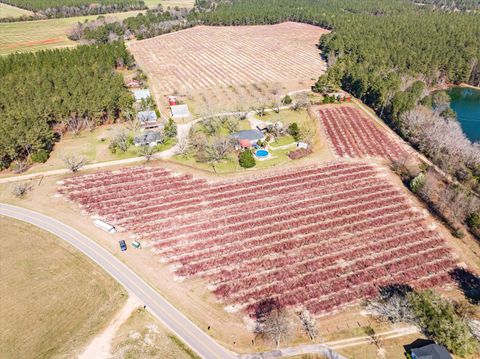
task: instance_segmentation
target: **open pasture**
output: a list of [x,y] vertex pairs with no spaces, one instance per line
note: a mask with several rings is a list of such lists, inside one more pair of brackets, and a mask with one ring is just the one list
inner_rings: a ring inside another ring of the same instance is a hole
[[297,89],[308,87],[308,84],[298,84],[303,81],[311,83],[324,72],[326,66],[320,55],[317,46],[320,36],[328,31],[311,25],[288,22],[283,24],[260,26],[244,26],[222,27],[200,26],[132,43],[128,46],[142,69],[146,71],[158,97],[174,93],[193,94],[208,89],[220,87],[230,88],[237,86],[264,83],[296,83]]
[[[77,43],[67,38],[68,33],[76,23],[97,19],[97,15],[87,16],[32,21],[5,23],[0,23],[0,55],[5,55],[17,52],[26,52],[57,48],[77,46]],[[131,16],[136,16],[140,11],[130,11],[130,12],[107,14],[105,17],[121,19]]]
[[391,159],[397,158],[401,158],[407,155],[406,151],[391,137],[383,130],[376,125],[373,120],[369,119],[358,109],[351,106],[323,106],[318,109],[317,113],[322,126],[334,152],[341,157],[383,157]]
[[59,191],[78,204],[89,214],[96,215],[154,245],[155,251],[162,260],[170,264],[177,277],[203,277],[209,284],[209,288],[228,305],[227,310],[246,309],[251,314],[267,300],[274,300],[285,306],[304,307],[317,314],[329,313],[335,309],[377,295],[379,287],[394,283],[407,283],[419,288],[442,285],[450,281],[448,271],[455,265],[448,249],[440,235],[428,226],[424,212],[413,206],[404,193],[388,181],[380,169],[364,163],[335,162],[324,165],[229,181],[213,183],[187,175],[171,173],[164,168],[131,168],[113,172],[102,172],[67,179]]
[[126,291],[101,268],[64,241],[38,228],[23,222],[0,216],[0,294],[0,356],[3,359],[34,358],[76,358],[86,344],[108,324],[127,297]]
[[29,16],[34,14],[30,11],[13,6],[7,4],[1,3],[0,4],[0,18],[14,17],[12,18],[14,18],[22,16]]

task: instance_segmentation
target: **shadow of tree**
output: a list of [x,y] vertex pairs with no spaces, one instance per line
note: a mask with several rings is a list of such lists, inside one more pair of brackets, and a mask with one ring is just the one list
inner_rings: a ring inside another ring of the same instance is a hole
[[457,283],[464,294],[471,303],[476,304],[480,304],[480,277],[472,272],[466,269],[457,267],[450,273],[452,277]]
[[413,291],[413,288],[409,285],[407,284],[393,283],[391,284],[387,284],[389,285],[379,287],[379,294],[381,298],[386,299],[390,298],[395,295],[397,295],[403,297],[407,295],[409,293]]

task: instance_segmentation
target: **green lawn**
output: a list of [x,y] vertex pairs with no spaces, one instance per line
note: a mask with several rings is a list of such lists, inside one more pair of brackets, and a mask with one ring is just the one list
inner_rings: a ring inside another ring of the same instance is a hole
[[272,143],[270,144],[271,146],[271,148],[282,146],[290,145],[294,143],[295,143],[295,141],[293,137],[289,135],[285,135],[278,138]]
[[2,3],[0,3],[0,18],[12,17],[14,18],[19,17],[24,15],[26,16],[33,15],[33,12],[16,7]]
[[287,127],[290,123],[296,122],[300,126],[307,123],[312,123],[313,120],[311,119],[306,110],[300,110],[296,111],[290,110],[283,110],[278,113],[272,112],[267,113],[261,117],[257,115],[254,116],[262,121],[266,121],[274,123],[278,121],[282,122]]
[[[4,55],[16,52],[27,52],[47,49],[76,46],[76,42],[72,41],[67,38],[68,33],[74,24],[87,20],[93,20],[98,17],[95,15],[88,16],[54,19],[33,21],[6,23],[0,23],[0,55]],[[135,16],[140,11],[132,11],[130,12],[118,13],[106,15],[107,17],[121,19],[131,16]]]

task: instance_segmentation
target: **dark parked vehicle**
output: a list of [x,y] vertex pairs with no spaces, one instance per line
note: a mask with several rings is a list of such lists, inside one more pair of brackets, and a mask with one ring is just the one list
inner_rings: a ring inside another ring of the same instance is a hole
[[120,240],[119,243],[121,251],[125,251],[127,250],[127,246],[125,241],[124,240]]

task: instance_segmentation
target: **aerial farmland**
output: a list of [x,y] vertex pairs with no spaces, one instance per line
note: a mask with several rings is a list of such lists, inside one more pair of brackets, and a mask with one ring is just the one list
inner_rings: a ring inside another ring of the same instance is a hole
[[[247,309],[253,314],[265,299],[277,301],[283,305],[305,307],[315,314],[325,314],[376,295],[376,287],[393,283],[409,284],[421,288],[447,283],[454,262],[447,245],[439,235],[427,226],[428,219],[418,208],[414,208],[406,196],[382,176],[382,170],[363,163],[334,162],[317,167],[306,168],[253,178],[211,184],[187,175],[174,176],[163,169],[134,168],[115,173],[105,172],[77,177],[66,182],[60,191],[89,213],[105,219],[122,229],[133,232],[139,239],[153,244],[155,254],[165,262],[173,263],[175,275],[179,277],[199,276],[206,278],[212,291],[224,301],[227,310]],[[145,186],[143,191],[136,185],[140,181]]]
[[326,70],[326,65],[319,55],[319,51],[316,45],[320,36],[328,31],[318,27],[304,24],[287,22],[278,25],[266,26],[216,27],[200,26],[161,36],[131,43],[129,48],[140,66],[149,76],[157,101],[164,101],[165,96],[175,94],[198,101],[201,95],[209,94],[213,102],[223,101],[225,108],[230,101],[232,108],[239,105],[234,101],[243,98],[253,104],[256,97],[264,96],[259,87],[279,92],[286,92],[308,88],[315,82],[312,73],[321,74]]
[[[97,4],[74,0],[69,7],[60,0],[8,0],[17,7],[44,6],[26,18],[0,2],[0,11],[9,15],[0,24],[0,86],[0,221],[7,235],[0,265],[10,274],[1,281],[8,313],[0,311],[0,332],[8,334],[2,348],[10,359],[20,352],[33,358],[58,353],[82,359],[152,358],[253,359],[276,357],[303,359],[347,358],[403,359],[432,346],[448,359],[474,359],[480,351],[480,145],[466,138],[451,103],[453,86],[475,94],[480,76],[472,27],[475,11],[435,6],[438,0],[412,5],[409,1],[291,0],[156,0],[102,0]],[[430,41],[415,31],[420,25],[433,40],[437,29],[465,42],[446,51],[442,38]],[[40,324],[28,335],[28,317],[16,323],[15,312],[40,312]],[[445,18],[457,19],[444,29]],[[447,61],[430,52],[441,50]]]

